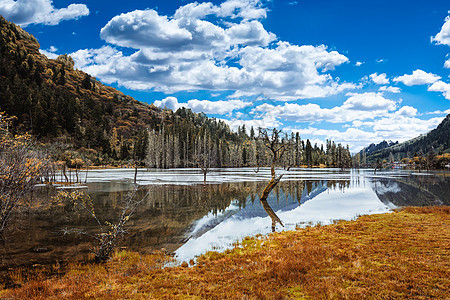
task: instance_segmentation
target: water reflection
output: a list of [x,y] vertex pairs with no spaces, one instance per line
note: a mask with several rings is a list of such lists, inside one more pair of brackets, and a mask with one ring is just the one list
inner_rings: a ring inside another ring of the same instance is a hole
[[[362,214],[387,212],[392,207],[406,205],[449,205],[450,177],[416,173],[408,171],[376,172],[360,170],[343,172],[335,170],[294,170],[286,175],[263,204],[259,200],[259,196],[264,188],[267,178],[263,171],[256,176],[251,169],[216,170],[209,178],[217,183],[205,186],[193,184],[197,175],[195,170],[150,171],[142,176],[156,184],[142,186],[137,196],[142,196],[149,191],[151,196],[142,204],[129,224],[128,234],[119,246],[146,253],[158,248],[164,248],[175,253],[180,260],[187,260],[210,249],[224,249],[246,236],[271,233],[274,214],[283,222],[284,227],[277,225],[276,230],[288,230],[316,223],[328,224],[338,219],[352,219]],[[91,244],[87,237],[62,235],[62,229],[76,227],[94,233],[97,229],[96,222],[81,210],[70,205],[49,205],[43,210],[31,209],[17,217],[6,244],[1,246],[0,267],[4,268],[22,264],[52,263],[58,260],[70,260],[87,258]],[[113,220],[120,211],[121,200],[132,187],[127,170],[123,171],[125,180],[120,180],[120,170],[113,170],[113,175],[104,170],[94,173],[85,190],[94,201],[95,209],[100,220]],[[46,201],[55,193],[54,189],[42,188],[33,197],[35,202]],[[153,178],[167,179],[178,177],[175,184],[163,184]],[[183,174],[180,179],[177,174]]]
[[[383,213],[388,211],[391,207],[381,202],[372,188],[368,179],[363,179],[357,183],[350,180],[342,181],[293,181],[281,182],[279,187],[267,200],[268,204],[284,224],[284,227],[277,226],[277,230],[291,230],[297,227],[302,227],[312,224],[328,224],[336,220],[344,219],[349,220],[363,214]],[[210,250],[222,250],[232,247],[235,242],[247,236],[253,236],[259,234],[267,234],[272,231],[273,217],[268,214],[264,203],[248,199],[247,204],[233,214],[219,215],[208,214],[196,222],[188,241],[182,246],[176,250],[176,257],[181,261],[189,260],[197,255]],[[226,211],[232,211],[235,205],[233,202]],[[199,236],[198,232],[204,233]],[[220,217],[220,221],[215,219]],[[208,226],[206,230],[203,226]]]

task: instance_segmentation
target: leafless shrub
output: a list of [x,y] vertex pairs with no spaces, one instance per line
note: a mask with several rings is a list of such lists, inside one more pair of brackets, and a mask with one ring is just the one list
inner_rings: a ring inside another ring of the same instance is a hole
[[25,205],[25,197],[31,193],[35,187],[41,180],[42,175],[47,173],[50,164],[48,159],[44,155],[37,151],[35,146],[30,136],[26,134],[13,136],[10,132],[11,118],[7,118],[4,114],[0,113],[0,239],[3,239],[3,235],[6,227],[13,214],[19,206]]
[[122,202],[123,205],[120,214],[115,222],[107,221],[103,223],[99,220],[94,209],[93,201],[89,196],[77,190],[70,192],[64,191],[60,191],[54,199],[60,202],[65,201],[69,201],[74,205],[79,205],[97,222],[101,233],[94,234],[90,234],[82,230],[74,228],[62,230],[64,234],[68,234],[87,235],[91,237],[95,240],[95,245],[92,251],[95,255],[96,262],[103,262],[108,260],[112,255],[120,239],[126,232],[125,226],[126,224],[134,214],[140,204],[147,199],[149,193],[140,199],[136,199],[137,190],[138,190],[137,186],[135,185],[134,189],[127,194]]

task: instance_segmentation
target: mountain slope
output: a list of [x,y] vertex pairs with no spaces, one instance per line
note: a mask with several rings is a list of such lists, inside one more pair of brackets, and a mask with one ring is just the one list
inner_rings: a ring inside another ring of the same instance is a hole
[[[42,142],[54,144],[57,142],[73,149],[85,148],[94,150],[99,155],[116,159],[126,160],[138,144],[145,148],[145,136],[147,129],[159,131],[164,127],[167,133],[176,124],[183,123],[191,137],[199,133],[201,126],[208,126],[216,137],[228,141],[236,140],[236,136],[224,122],[208,118],[203,114],[199,114],[183,109],[175,112],[139,102],[134,99],[111,87],[104,85],[88,74],[73,68],[74,64],[70,56],[62,55],[55,59],[49,59],[39,52],[39,44],[34,37],[19,27],[0,16],[0,110],[17,117],[15,131],[29,131]],[[145,151],[140,151],[142,156]]]
[[410,158],[419,154],[423,154],[424,155],[432,151],[436,154],[450,152],[450,113],[444,119],[438,126],[427,134],[412,139],[408,141],[390,146],[367,154],[367,162],[374,162],[378,159],[382,160],[384,159],[388,159],[391,153],[393,154],[396,160],[406,157]]

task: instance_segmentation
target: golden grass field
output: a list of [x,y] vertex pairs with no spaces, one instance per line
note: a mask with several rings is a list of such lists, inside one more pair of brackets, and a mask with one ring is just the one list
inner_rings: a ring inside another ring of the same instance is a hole
[[310,227],[294,231],[272,234],[267,237],[247,238],[234,248],[223,253],[210,252],[199,258],[195,266],[161,267],[172,258],[162,253],[147,255],[129,252],[117,252],[113,259],[104,264],[70,264],[62,274],[50,276],[37,273],[26,280],[20,269],[10,274],[17,288],[0,290],[0,298],[25,299],[182,299],[383,299],[450,299],[450,207],[410,207],[387,214],[362,216],[355,221],[341,221],[332,225]]

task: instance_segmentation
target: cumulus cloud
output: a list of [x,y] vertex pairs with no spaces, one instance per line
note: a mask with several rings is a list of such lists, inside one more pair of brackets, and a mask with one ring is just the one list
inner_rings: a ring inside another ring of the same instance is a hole
[[450,46],[450,16],[447,16],[443,25],[440,31],[436,36],[430,39],[438,44],[442,44]]
[[389,84],[389,79],[387,79],[386,74],[387,73],[383,73],[378,75],[377,73],[374,73],[370,75],[369,76],[375,84],[379,84],[381,85],[385,84]]
[[399,110],[395,112],[396,115],[403,116],[412,117],[416,116],[417,112],[417,109],[413,107],[409,106],[404,106],[399,109]]
[[348,144],[352,153],[360,151],[364,147],[372,143],[377,143],[386,140],[392,140],[402,142],[418,136],[421,134],[428,132],[435,128],[443,120],[443,116],[426,120],[419,119],[412,115],[407,116],[413,112],[414,108],[406,107],[392,114],[389,114],[382,118],[356,125],[363,125],[370,128],[363,130],[354,126],[346,129],[345,131],[322,129],[311,127],[300,129],[294,129],[291,131],[298,132],[303,135],[308,135],[321,136],[325,139],[331,139],[338,143]]
[[443,96],[447,99],[450,100],[450,84],[439,80],[431,85],[428,89],[428,91],[442,92]]
[[243,119],[237,117],[230,120],[226,119],[219,119],[229,125],[232,130],[237,131],[238,127],[243,127],[241,126],[245,125],[247,130],[250,130],[251,127],[254,127],[255,129],[260,128],[278,128],[282,125],[275,117],[267,115],[265,115],[261,118],[257,118],[249,120]]
[[419,136],[419,135],[430,131],[443,121],[443,117],[432,118],[428,120],[424,120],[414,117],[410,117],[403,115],[397,114],[393,114],[375,121],[373,123],[373,130],[380,138],[385,139],[397,140],[401,142]]
[[450,109],[448,109],[444,111],[437,110],[437,111],[428,112],[425,114],[443,114],[447,115],[445,114],[450,114]]
[[360,66],[364,64],[364,62],[358,61],[355,63],[355,66],[359,67]]
[[95,55],[102,55],[99,51],[92,49],[79,50],[73,57],[77,67],[91,73],[106,83],[116,82],[120,85],[130,89],[142,89],[172,92],[187,90],[235,90],[234,98],[245,96],[263,94],[274,99],[289,100],[329,96],[358,87],[352,83],[340,82],[328,73],[338,66],[348,62],[348,58],[336,51],[329,51],[325,45],[313,46],[306,45],[300,46],[277,40],[276,35],[265,30],[259,19],[266,17],[267,9],[258,0],[228,0],[219,5],[208,3],[191,3],[180,7],[173,16],[164,16],[151,9],[134,11],[113,17],[101,30],[101,38],[111,45],[136,49],[132,55],[124,55],[118,50],[112,59],[106,60],[96,59]]
[[398,87],[386,86],[381,86],[379,89],[379,91],[384,92],[396,93],[400,93],[401,91],[402,90]]
[[296,103],[287,103],[283,105],[274,105],[265,103],[254,108],[252,112],[256,114],[260,113],[269,115],[290,121],[301,122],[316,122],[325,121],[333,123],[339,123],[350,122],[356,120],[360,120],[371,119],[385,115],[389,112],[396,109],[396,103],[392,100],[384,98],[381,94],[373,93],[365,93],[361,94],[354,94],[345,101],[342,106],[338,106],[330,109],[326,108],[321,108],[319,105],[310,103],[304,105],[300,105]]
[[445,61],[444,66],[446,68],[450,68],[450,59],[449,59]]
[[418,85],[431,84],[439,80],[441,77],[437,75],[423,71],[424,70],[417,69],[410,75],[406,74],[402,76],[400,76],[396,77],[392,80],[396,82],[401,82],[406,85],[409,86]]
[[55,59],[59,56],[57,54],[52,52],[53,51],[48,50],[40,49],[39,50],[40,53],[45,55],[46,56],[50,59]]
[[311,135],[321,137],[323,137],[324,140],[327,139],[335,141],[336,143],[340,143],[345,145],[349,144],[350,151],[354,153],[360,150],[364,147],[370,144],[375,140],[379,139],[376,134],[377,133],[369,132],[355,128],[349,128],[345,131],[333,130],[321,129],[310,127],[303,129],[293,129],[292,132],[299,132],[300,135]]
[[221,101],[216,101],[192,99],[185,103],[179,103],[177,98],[170,96],[163,99],[154,101],[154,105],[161,108],[168,108],[174,110],[183,107],[192,109],[192,111],[197,112],[203,112],[209,114],[225,114],[230,113],[235,110],[242,109],[253,104],[250,102],[245,102],[241,100],[233,99],[235,100]]
[[31,24],[35,24],[56,25],[65,20],[77,19],[81,17],[89,15],[89,10],[85,4],[71,4],[64,8],[54,8],[52,0],[2,0],[0,3],[0,14],[10,21],[23,26]]

